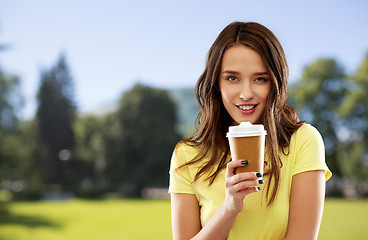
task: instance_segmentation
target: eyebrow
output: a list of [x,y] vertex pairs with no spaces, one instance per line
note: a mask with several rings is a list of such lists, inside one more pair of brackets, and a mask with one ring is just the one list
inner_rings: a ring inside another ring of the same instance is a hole
[[269,75],[268,72],[258,72],[260,73],[255,73],[255,75],[260,75],[258,76],[263,75]]
[[[222,74],[239,74],[239,72],[230,70],[226,70],[221,73]],[[259,76],[265,75],[269,75],[268,72],[260,72],[258,73],[253,74]]]
[[229,70],[226,70],[221,73],[223,74],[240,74],[238,72]]

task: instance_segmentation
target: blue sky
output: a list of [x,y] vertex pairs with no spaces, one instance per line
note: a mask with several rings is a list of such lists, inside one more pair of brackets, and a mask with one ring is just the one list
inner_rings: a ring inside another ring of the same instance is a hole
[[283,46],[289,62],[291,83],[300,78],[304,67],[320,57],[331,57],[336,59],[345,69],[348,74],[354,72],[362,62],[368,49],[367,13],[368,7],[367,1],[350,0],[300,1],[283,0],[273,1],[239,0],[221,1],[215,0],[157,1],[77,0],[49,1],[45,0],[0,0],[0,44],[11,43],[12,49],[0,53],[0,65],[7,72],[20,77],[26,104],[21,116],[25,118],[33,117],[37,105],[36,96],[40,79],[40,70],[49,68],[54,65],[60,53],[64,51],[75,82],[75,97],[79,111],[84,112],[99,108],[117,101],[122,93],[138,82],[161,88],[193,87],[204,67],[207,51],[220,31],[232,21],[254,21],[264,24],[276,34]]

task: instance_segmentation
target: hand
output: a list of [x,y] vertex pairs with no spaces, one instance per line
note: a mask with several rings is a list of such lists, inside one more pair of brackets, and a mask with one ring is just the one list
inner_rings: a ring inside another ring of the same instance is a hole
[[258,192],[260,190],[256,187],[264,183],[260,181],[262,176],[257,175],[257,173],[253,172],[246,172],[235,174],[235,167],[245,166],[244,165],[240,159],[235,161],[230,161],[227,166],[225,177],[225,204],[227,211],[229,211],[238,214],[243,208],[243,201],[245,197],[249,194],[254,192]]

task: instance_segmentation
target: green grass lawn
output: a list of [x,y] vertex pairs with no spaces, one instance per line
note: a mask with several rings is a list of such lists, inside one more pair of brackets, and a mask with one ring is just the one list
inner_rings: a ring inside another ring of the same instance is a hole
[[[10,203],[5,207],[0,208],[0,240],[57,240],[61,239],[76,240],[137,239],[143,239],[147,240],[154,239],[171,239],[170,210],[170,200],[109,200],[99,201],[73,200],[61,202],[22,202]],[[320,232],[319,239],[352,239],[356,240],[363,239],[368,239],[368,200],[359,200],[327,199]]]
[[362,200],[355,200],[333,199],[326,199],[325,207],[320,230],[319,239],[323,240],[327,239],[328,240],[332,239],[337,240],[364,240],[368,239],[368,199]]
[[0,215],[0,239],[3,240],[62,240],[96,240],[119,239],[171,239],[170,218],[170,204],[169,200],[119,200],[94,201],[74,200],[63,202],[31,202],[13,203],[8,206],[10,213],[4,216]]

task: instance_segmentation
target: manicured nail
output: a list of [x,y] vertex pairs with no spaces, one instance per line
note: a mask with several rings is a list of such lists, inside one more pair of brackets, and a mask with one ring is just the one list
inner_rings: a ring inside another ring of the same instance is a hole
[[259,180],[258,182],[259,184],[263,184],[265,182],[263,180]]
[[256,173],[257,178],[258,177],[262,177],[262,174],[260,173]]
[[257,187],[257,188],[260,192],[261,188],[261,187]]
[[240,162],[242,163],[240,164],[246,165],[244,164],[248,164],[248,161],[244,160]]

